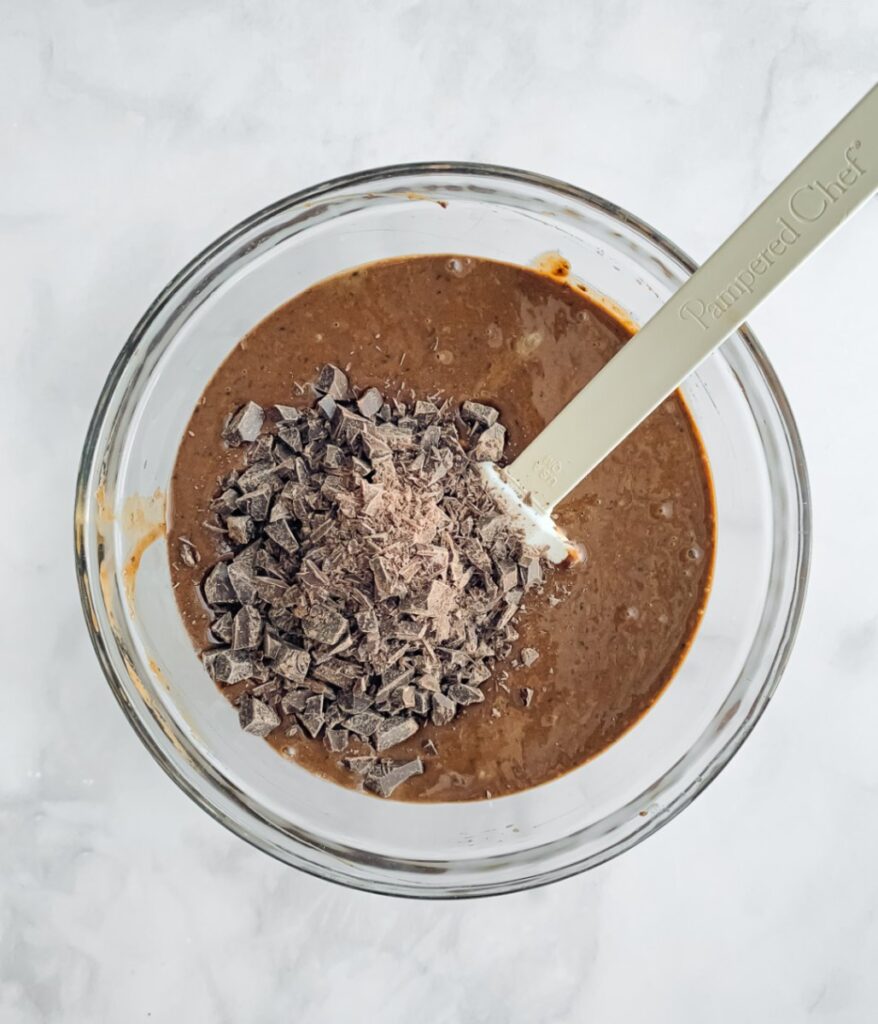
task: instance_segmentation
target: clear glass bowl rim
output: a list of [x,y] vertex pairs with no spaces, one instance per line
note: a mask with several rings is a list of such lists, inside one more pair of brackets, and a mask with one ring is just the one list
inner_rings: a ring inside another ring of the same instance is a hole
[[747,738],[769,703],[789,659],[802,614],[809,575],[812,530],[810,485],[801,440],[787,397],[760,343],[746,322],[736,330],[769,391],[782,426],[795,488],[797,530],[795,575],[783,630],[769,669],[754,700],[750,713],[693,781],[658,814],[645,821],[643,826],[602,850],[555,869],[500,883],[487,881],[420,888],[405,880],[398,885],[382,880],[374,882],[285,854],[226,814],[210,797],[187,779],[181,769],[153,737],[127,695],[111,661],[96,615],[95,601],[101,599],[101,586],[93,579],[87,551],[87,535],[90,519],[89,483],[96,468],[98,443],[118,386],[153,322],[189,280],[239,237],[275,215],[346,188],[361,188],[398,177],[416,178],[442,174],[487,178],[538,187],[558,198],[573,199],[630,228],[660,250],[687,273],[694,273],[699,265],[659,231],[621,207],[589,191],[548,176],[499,165],[469,162],[419,162],[383,166],[336,177],[286,196],[248,216],[212,242],[179,271],[152,302],[131,333],[112,366],[101,391],[87,431],[77,478],[74,519],[75,568],[82,607],[90,639],[110,689],[138,736],[165,772],[194,802],[233,833],[264,852],[305,872],[355,889],[416,898],[464,898],[500,894],[538,887],[596,867],[643,841],[679,814],[714,780]]

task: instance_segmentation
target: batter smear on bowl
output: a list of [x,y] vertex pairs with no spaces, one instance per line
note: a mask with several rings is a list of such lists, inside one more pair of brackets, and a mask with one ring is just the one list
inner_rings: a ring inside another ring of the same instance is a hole
[[210,382],[183,437],[172,480],[170,556],[175,592],[187,627],[210,675],[238,709],[241,725],[312,771],[388,798],[458,800],[500,796],[550,780],[591,758],[624,733],[654,703],[684,655],[703,610],[712,566],[714,517],[708,470],[696,431],[679,394],[666,401],[563,503],[558,525],[587,550],[583,564],[554,569],[528,545],[486,491],[476,463],[512,459],[615,352],[630,333],[620,322],[567,283],[532,270],[461,256],[414,257],[369,265],[320,283],[275,311],[243,339]]

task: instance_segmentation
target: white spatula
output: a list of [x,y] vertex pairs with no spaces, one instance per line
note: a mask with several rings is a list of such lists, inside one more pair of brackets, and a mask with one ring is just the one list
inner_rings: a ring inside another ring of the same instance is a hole
[[521,517],[530,542],[546,548],[555,563],[577,557],[577,547],[557,529],[551,517],[555,506],[691,373],[755,308],[878,188],[878,89],[876,85],[820,143],[512,463],[503,470],[489,462],[481,465],[488,481],[514,514]]

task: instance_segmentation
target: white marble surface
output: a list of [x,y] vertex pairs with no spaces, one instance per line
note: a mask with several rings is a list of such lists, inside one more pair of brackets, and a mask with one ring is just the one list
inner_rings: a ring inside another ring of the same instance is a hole
[[94,400],[116,351],[149,301],[189,256],[243,215],[299,187],[352,169],[410,159],[462,158],[514,164],[559,176],[617,200],[701,257],[874,81],[877,71],[878,6],[849,0],[629,2],[295,2],[0,0],[0,481],[0,632],[4,700],[0,728],[0,1016],[3,1023],[315,1021],[544,1022],[865,1022],[878,1014],[878,626],[874,393],[878,367],[874,312],[878,209],[874,202],[753,318],[798,414],[812,473],[816,522],[812,587],[799,642],[780,690],[760,726],[727,771],[682,817],[639,848],[587,876],[529,894],[465,904],[419,905],[344,891],[275,863],[223,830],[186,799],[151,761],[110,697],[85,636],[71,568],[71,500],[80,444]]

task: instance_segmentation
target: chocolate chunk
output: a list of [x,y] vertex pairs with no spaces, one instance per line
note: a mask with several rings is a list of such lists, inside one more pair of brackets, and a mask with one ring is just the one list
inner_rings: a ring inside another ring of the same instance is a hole
[[361,677],[363,673],[362,666],[354,663],[333,657],[326,661],[314,666],[311,673],[313,677],[343,689],[347,689],[351,687],[356,679]]
[[464,706],[483,702],[485,698],[483,693],[477,687],[462,683],[454,683],[448,687],[448,696],[459,705]]
[[307,676],[311,663],[311,655],[305,651],[287,644],[283,644],[281,649],[274,658],[273,669],[279,675],[294,682],[303,683]]
[[538,556],[525,556],[519,563],[521,569],[522,579],[522,585],[526,590],[543,583],[543,575],[541,562]]
[[233,628],[233,637],[231,645],[233,650],[253,649],[260,645],[263,621],[261,615],[257,609],[249,604],[241,607],[234,617]]
[[431,707],[431,701],[428,693],[415,687],[405,687],[400,691],[395,691],[402,695],[401,700],[403,708],[412,709],[414,713],[422,717],[429,714]]
[[432,694],[431,701],[432,705],[431,718],[432,723],[437,726],[442,726],[448,724],[455,717],[457,709],[455,701],[440,692]]
[[254,521],[263,522],[268,519],[272,497],[272,489],[267,483],[263,483],[253,490],[243,494],[238,501],[238,507],[246,512]]
[[223,432],[223,437],[229,445],[234,447],[255,440],[261,431],[264,420],[264,413],[262,407],[251,401],[240,408],[230,419]]
[[391,718],[383,720],[376,730],[374,736],[374,744],[377,751],[381,752],[399,744],[416,733],[419,727],[417,721],[412,718],[403,718]]
[[372,737],[383,720],[381,715],[372,711],[363,711],[350,716],[346,721],[346,727],[351,731],[364,738]]
[[478,461],[498,462],[501,458],[505,447],[506,434],[505,427],[498,423],[494,423],[481,433],[472,451],[473,457]]
[[536,649],[528,647],[521,650],[520,657],[522,663],[526,668],[531,666],[539,659],[539,653]]
[[196,566],[200,561],[200,555],[196,547],[189,539],[181,537],[179,543],[179,553],[180,561],[189,568]]
[[323,709],[324,696],[322,694],[310,697],[306,700],[304,709],[298,716],[299,722],[312,738],[317,738],[323,728],[325,721]]
[[243,730],[254,735],[263,737],[267,735],[280,724],[280,718],[268,705],[261,700],[244,694],[239,705],[239,722]]
[[277,417],[282,421],[295,422],[299,420],[301,416],[301,412],[298,408],[287,405],[277,404],[272,407]]
[[327,606],[314,609],[308,616],[302,619],[302,629],[306,637],[320,643],[329,645],[337,643],[347,631],[348,625],[346,618],[334,608]]
[[423,774],[424,768],[420,758],[416,758],[407,762],[396,762],[383,760],[372,766],[365,776],[363,784],[364,788],[384,798],[390,797],[397,787],[414,776]]
[[306,701],[312,697],[311,691],[306,689],[295,689],[288,692],[282,696],[280,704],[283,712],[288,715],[298,712],[304,712]]
[[282,600],[288,588],[286,584],[280,580],[266,577],[255,577],[255,586],[258,598],[270,605],[276,604]]
[[319,399],[317,406],[323,414],[327,420],[331,422],[335,416],[337,408],[337,404],[334,398],[327,394]]
[[372,756],[350,756],[343,759],[341,763],[345,768],[353,773],[360,775],[365,775],[376,765],[377,759]]
[[270,459],[259,461],[251,465],[239,475],[236,484],[237,488],[243,493],[249,492],[265,484],[270,484],[275,473],[276,469],[274,462]]
[[241,561],[237,558],[228,564],[228,577],[236,599],[239,603],[253,603],[257,597],[255,566],[248,558]]
[[210,507],[219,517],[223,518],[235,512],[237,508],[237,504],[240,494],[236,488],[232,487],[227,487],[216,497],[210,502]]
[[477,402],[468,401],[461,404],[461,416],[465,422],[477,424],[486,427],[491,427],[496,423],[499,417],[499,413],[497,409]]
[[236,593],[230,580],[229,571],[229,564],[225,562],[218,562],[209,572],[204,580],[203,589],[206,602],[210,605],[234,603],[238,600]]
[[227,649],[213,649],[205,652],[202,656],[203,663],[214,681],[226,685],[231,685],[256,677],[257,667],[253,659],[243,652],[238,652]]
[[284,520],[272,523],[265,527],[265,534],[283,550],[289,554],[294,554],[299,548],[299,544],[288,522]]
[[315,391],[328,396],[337,401],[346,401],[352,397],[347,376],[342,370],[332,364],[328,364],[323,367],[314,384]]
[[504,560],[497,564],[497,583],[501,590],[505,592],[513,589],[518,586],[519,578],[519,573],[518,566],[510,560]]
[[349,740],[349,734],[345,729],[339,728],[327,728],[324,737],[324,743],[331,752],[337,753],[342,752],[347,748]]
[[253,519],[248,515],[231,515],[226,520],[226,527],[229,537],[235,544],[242,545],[248,544],[254,538],[255,532]]
[[524,707],[529,707],[533,701],[534,691],[532,688],[524,687],[519,689],[519,695]]
[[357,400],[357,406],[362,416],[373,420],[383,405],[383,397],[377,388],[371,387],[366,390]]

